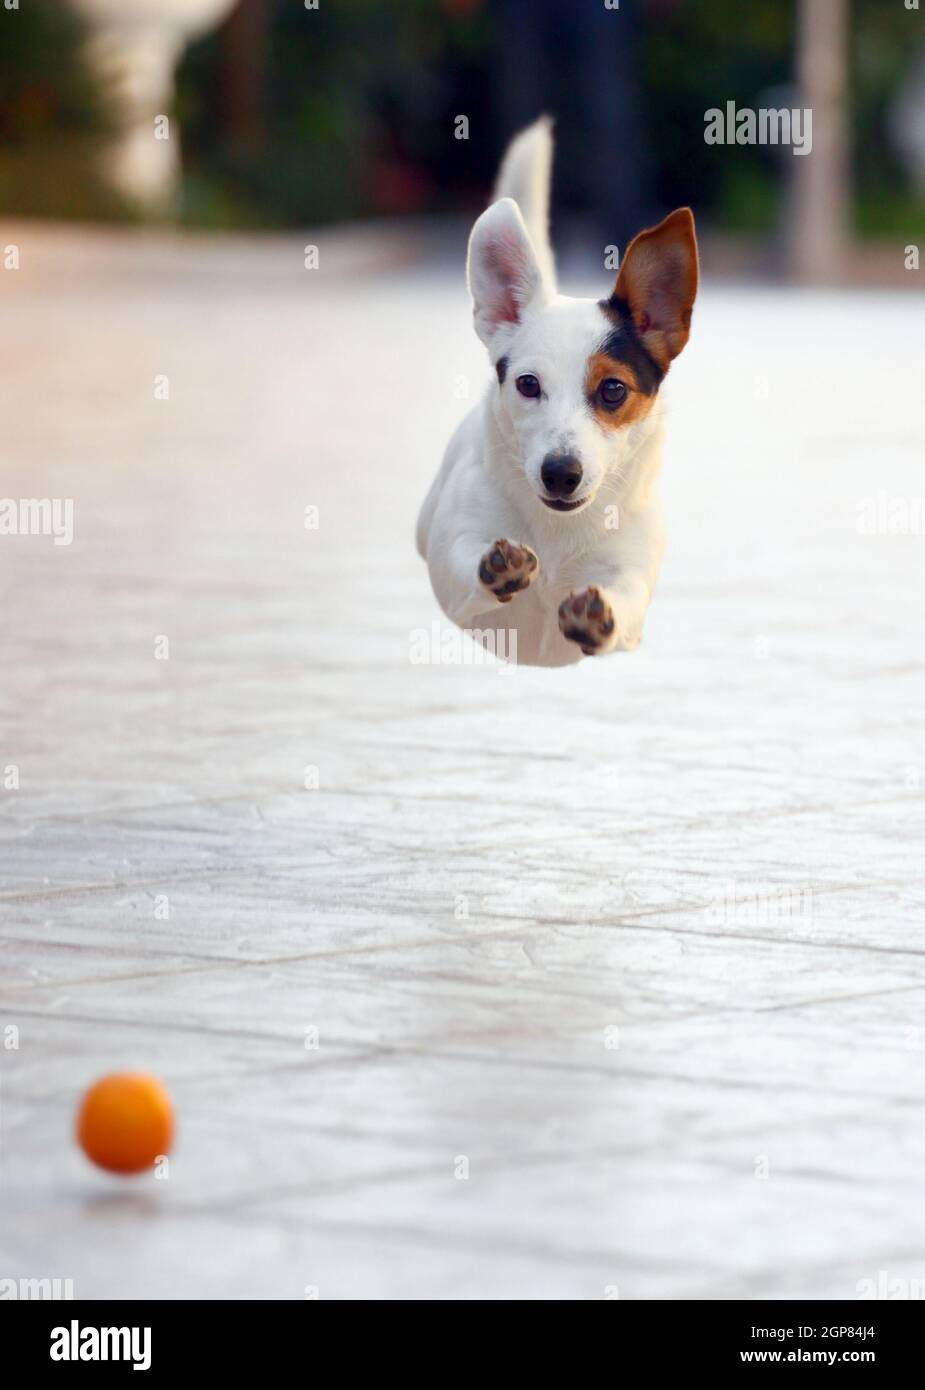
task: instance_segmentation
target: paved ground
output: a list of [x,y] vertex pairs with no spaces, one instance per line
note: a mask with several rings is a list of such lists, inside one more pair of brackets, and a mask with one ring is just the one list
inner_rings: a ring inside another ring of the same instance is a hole
[[[21,270],[0,273],[7,346],[0,382],[0,497],[74,498],[75,542],[0,537],[0,912],[0,1278],[71,1277],[78,1296],[465,1297],[856,1297],[859,1279],[925,1277],[925,960],[923,584],[923,301],[915,291],[832,295],[705,286],[690,347],[671,375],[668,558],[641,652],[550,672],[411,662],[414,634],[439,618],[411,538],[417,506],[451,427],[487,375],[457,273],[407,261],[390,242],[321,240],[321,269],[305,271],[301,241],[212,243],[18,227],[0,228],[0,243],[21,245]],[[157,1071],[174,1091],[181,1127],[168,1181],[117,1182],[90,1170],[70,1139],[75,1102],[94,1076],[126,1065]]]

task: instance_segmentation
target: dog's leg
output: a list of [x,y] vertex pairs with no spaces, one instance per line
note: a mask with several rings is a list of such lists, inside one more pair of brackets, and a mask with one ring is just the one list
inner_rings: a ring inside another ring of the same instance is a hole
[[530,548],[502,538],[490,543],[482,537],[463,534],[455,537],[446,549],[431,558],[430,569],[434,592],[444,611],[459,626],[465,627],[473,620],[511,601],[517,593],[528,588],[539,572],[539,561]]
[[565,638],[578,644],[586,655],[597,655],[617,650],[630,651],[639,646],[651,594],[646,578],[640,572],[622,571],[607,583],[592,585],[568,596],[560,606],[558,616],[560,630]]

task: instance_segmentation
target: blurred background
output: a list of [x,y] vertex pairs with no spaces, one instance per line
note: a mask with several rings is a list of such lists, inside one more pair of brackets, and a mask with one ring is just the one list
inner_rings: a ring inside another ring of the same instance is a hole
[[[586,236],[620,245],[642,224],[679,204],[691,203],[705,229],[707,268],[787,274],[805,280],[900,277],[905,269],[895,250],[925,232],[925,30],[914,0],[711,0],[579,0],[203,0],[25,0],[0,16],[0,216],[166,221],[208,229],[280,229],[364,219],[470,216],[483,205],[505,139],[544,109],[557,119],[555,202],[559,240]],[[704,112],[729,100],[742,107],[813,105],[816,158],[795,158],[790,149],[704,143]]]

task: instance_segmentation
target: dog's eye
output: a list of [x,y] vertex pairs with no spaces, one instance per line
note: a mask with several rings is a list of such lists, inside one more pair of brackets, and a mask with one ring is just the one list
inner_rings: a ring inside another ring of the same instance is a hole
[[516,380],[516,386],[521,395],[528,398],[535,398],[539,396],[541,392],[540,382],[537,377],[531,374],[520,375]]
[[609,378],[602,381],[598,389],[599,395],[603,403],[610,407],[616,407],[625,400],[627,393],[627,388],[623,382],[613,378]]

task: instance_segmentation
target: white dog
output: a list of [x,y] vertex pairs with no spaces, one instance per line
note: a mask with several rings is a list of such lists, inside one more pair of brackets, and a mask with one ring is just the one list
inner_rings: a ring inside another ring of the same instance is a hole
[[663,551],[663,519],[656,488],[662,445],[660,382],[687,340],[699,273],[693,213],[682,208],[634,238],[624,255],[613,293],[601,301],[558,295],[547,230],[552,138],[545,117],[521,133],[508,148],[499,176],[496,201],[476,220],[469,242],[468,275],[476,332],[488,350],[498,378],[456,431],[421,511],[417,529],[417,548],[427,562],[434,593],[447,616],[463,628],[515,629],[517,661],[554,667],[595,653],[634,649],[640,642]]

